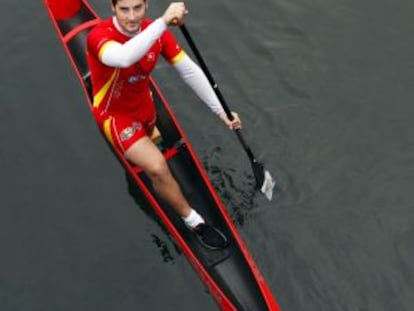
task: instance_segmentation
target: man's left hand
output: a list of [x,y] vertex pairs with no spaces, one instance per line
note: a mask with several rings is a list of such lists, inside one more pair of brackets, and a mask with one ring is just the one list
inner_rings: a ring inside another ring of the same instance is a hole
[[237,113],[233,112],[232,111],[233,120],[229,120],[225,112],[221,112],[219,116],[222,121],[226,124],[229,129],[234,130],[240,129],[242,128],[242,124],[240,119]]

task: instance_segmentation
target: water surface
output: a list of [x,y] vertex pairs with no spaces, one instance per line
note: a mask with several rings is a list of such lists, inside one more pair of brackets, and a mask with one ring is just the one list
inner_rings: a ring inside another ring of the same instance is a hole
[[[245,135],[258,157],[277,178],[279,189],[274,200],[270,203],[253,191],[253,179],[248,162],[234,135],[226,130],[191,93],[166,64],[162,62],[154,74],[172,105],[218,191],[284,311],[372,311],[390,310],[409,311],[414,308],[414,160],[413,89],[414,73],[412,31],[414,3],[408,0],[344,1],[265,0],[228,2],[187,0],[189,8],[188,25],[231,107],[243,117]],[[215,304],[190,266],[156,224],[147,218],[128,195],[122,170],[100,137],[74,75],[41,1],[20,2],[3,0],[1,4],[3,14],[0,91],[3,96],[0,119],[3,147],[0,152],[1,177],[0,242],[2,249],[0,264],[0,310],[216,310]],[[91,5],[103,16],[110,16],[109,1],[90,0]],[[151,16],[159,16],[168,1],[150,1]]]

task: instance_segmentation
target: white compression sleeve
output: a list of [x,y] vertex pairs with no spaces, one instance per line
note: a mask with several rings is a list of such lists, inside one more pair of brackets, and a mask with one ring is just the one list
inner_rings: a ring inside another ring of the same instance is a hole
[[207,78],[199,66],[192,61],[186,54],[181,60],[174,65],[180,75],[187,85],[189,85],[196,94],[214,113],[218,115],[224,111],[218,99]]
[[144,30],[123,44],[115,42],[107,46],[103,52],[101,59],[104,64],[108,66],[115,67],[125,68],[130,66],[142,58],[154,43],[160,37],[167,27],[166,23],[159,17]]

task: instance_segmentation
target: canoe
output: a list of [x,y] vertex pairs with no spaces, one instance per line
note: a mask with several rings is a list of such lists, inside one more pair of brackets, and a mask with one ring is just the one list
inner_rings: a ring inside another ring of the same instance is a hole
[[[110,149],[122,165],[129,179],[131,192],[141,207],[150,209],[181,250],[201,279],[221,310],[231,311],[262,311],[266,310],[279,311],[280,309],[269,287],[236,229],[225,207],[221,201],[183,130],[156,82],[151,77],[151,86],[156,106],[158,119],[156,125],[162,137],[157,145],[163,153],[171,170],[191,206],[197,207],[200,214],[226,235],[229,241],[229,246],[221,250],[208,250],[201,245],[195,236],[165,202],[156,195],[147,176],[139,167],[135,167],[125,159],[123,155],[109,145]],[[48,13],[57,33],[83,89],[87,102],[92,110],[92,101],[90,75],[85,56],[85,44],[87,33],[101,20],[86,0],[44,0]]]

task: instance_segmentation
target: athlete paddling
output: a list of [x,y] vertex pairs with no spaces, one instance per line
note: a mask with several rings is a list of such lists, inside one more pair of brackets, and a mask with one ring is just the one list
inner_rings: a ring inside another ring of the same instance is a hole
[[150,138],[154,130],[156,119],[155,105],[151,94],[149,77],[156,64],[159,55],[163,56],[178,72],[182,78],[214,113],[219,116],[230,129],[241,129],[241,122],[237,114],[233,113],[234,119],[230,122],[202,70],[191,60],[181,48],[167,27],[182,23],[187,10],[183,2],[172,2],[162,16],[154,21],[145,18],[148,7],[148,0],[112,0],[113,17],[103,21],[90,32],[87,39],[87,57],[92,80],[94,114],[107,139],[124,154],[129,161],[143,169],[149,177],[157,194],[170,204],[181,217],[187,226],[196,233],[201,243],[209,249],[223,249],[227,244],[227,239],[220,231],[206,223],[201,215],[189,205],[176,181],[172,175],[162,154]]

